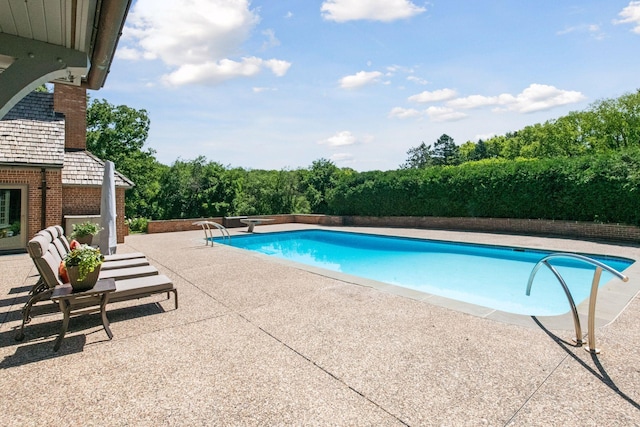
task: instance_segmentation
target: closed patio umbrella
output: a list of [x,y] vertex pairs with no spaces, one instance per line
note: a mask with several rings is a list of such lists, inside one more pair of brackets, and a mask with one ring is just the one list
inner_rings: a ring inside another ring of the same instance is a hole
[[116,223],[116,196],[115,192],[114,163],[106,160],[105,165],[101,196],[101,210],[100,210],[102,230],[99,235],[99,245],[101,253],[105,255],[115,254],[117,246]]

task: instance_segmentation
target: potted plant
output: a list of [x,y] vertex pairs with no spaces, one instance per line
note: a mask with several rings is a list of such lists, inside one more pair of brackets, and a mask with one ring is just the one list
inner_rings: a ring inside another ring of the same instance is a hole
[[82,223],[77,224],[73,224],[73,231],[70,237],[80,243],[85,244],[91,244],[94,235],[100,232],[102,229],[98,224],[90,221],[87,221]]
[[13,233],[14,236],[16,236],[20,234],[21,229],[21,225],[20,221],[16,221],[11,225],[10,229]]
[[67,254],[64,261],[70,283],[75,291],[91,289],[97,281],[98,277],[104,258],[99,249],[87,245],[81,244]]

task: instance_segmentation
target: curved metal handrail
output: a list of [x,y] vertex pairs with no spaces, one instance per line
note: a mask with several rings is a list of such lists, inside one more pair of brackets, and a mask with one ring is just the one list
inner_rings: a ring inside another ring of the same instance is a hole
[[228,231],[225,227],[218,223],[213,221],[199,221],[192,224],[201,226],[205,234],[205,242],[207,246],[210,241],[213,247],[213,232],[211,226],[220,230],[223,240],[227,239],[231,240],[231,237]]
[[602,270],[605,270],[622,280],[624,282],[628,282],[628,277],[609,266],[601,262],[585,256],[577,254],[565,253],[552,253],[539,261],[533,268],[528,281],[526,295],[529,296],[535,275],[543,265],[546,265],[554,274],[559,281],[569,301],[572,313],[576,335],[576,343],[580,345],[585,344],[582,334],[579,317],[577,311],[574,300],[566,283],[560,274],[548,261],[557,258],[566,258],[579,260],[595,266],[596,268],[593,278],[589,302],[588,323],[588,335],[589,341],[586,350],[595,353],[599,352],[595,345],[595,308],[599,283],[601,276]]

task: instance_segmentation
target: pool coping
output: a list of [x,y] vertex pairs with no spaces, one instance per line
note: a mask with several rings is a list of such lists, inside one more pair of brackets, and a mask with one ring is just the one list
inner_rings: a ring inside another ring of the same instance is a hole
[[[536,316],[511,313],[387,283],[296,262],[241,248],[225,245],[234,250],[239,250],[265,260],[269,260],[290,267],[355,285],[367,287],[388,293],[494,321],[539,329],[540,323],[553,330],[574,330],[573,317],[570,310],[560,315],[546,316]],[[595,324],[597,328],[608,325],[618,317],[640,291],[640,280],[635,279],[640,276],[640,253],[636,256],[626,253],[610,253],[601,255],[626,258],[635,261],[624,273],[629,277],[628,283],[614,278],[598,288]],[[403,229],[380,229],[368,227],[342,227],[312,226],[299,229],[301,230],[321,230],[379,236],[422,239],[426,240],[498,247],[524,248],[542,251],[555,252],[555,251],[572,252],[565,249],[540,247],[530,248],[525,246],[440,239],[429,237],[407,236],[406,231],[423,232],[429,230]],[[588,319],[589,297],[576,305],[583,333],[587,332],[586,327]],[[269,234],[292,230],[293,229],[268,231],[264,226],[259,234]],[[594,253],[591,251],[578,251],[582,253]]]

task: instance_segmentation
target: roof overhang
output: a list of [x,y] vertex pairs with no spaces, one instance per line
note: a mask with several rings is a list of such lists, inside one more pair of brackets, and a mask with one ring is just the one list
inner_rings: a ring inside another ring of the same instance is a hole
[[82,86],[94,90],[103,88],[132,0],[0,0],[0,119],[23,97],[41,84],[52,81]]

